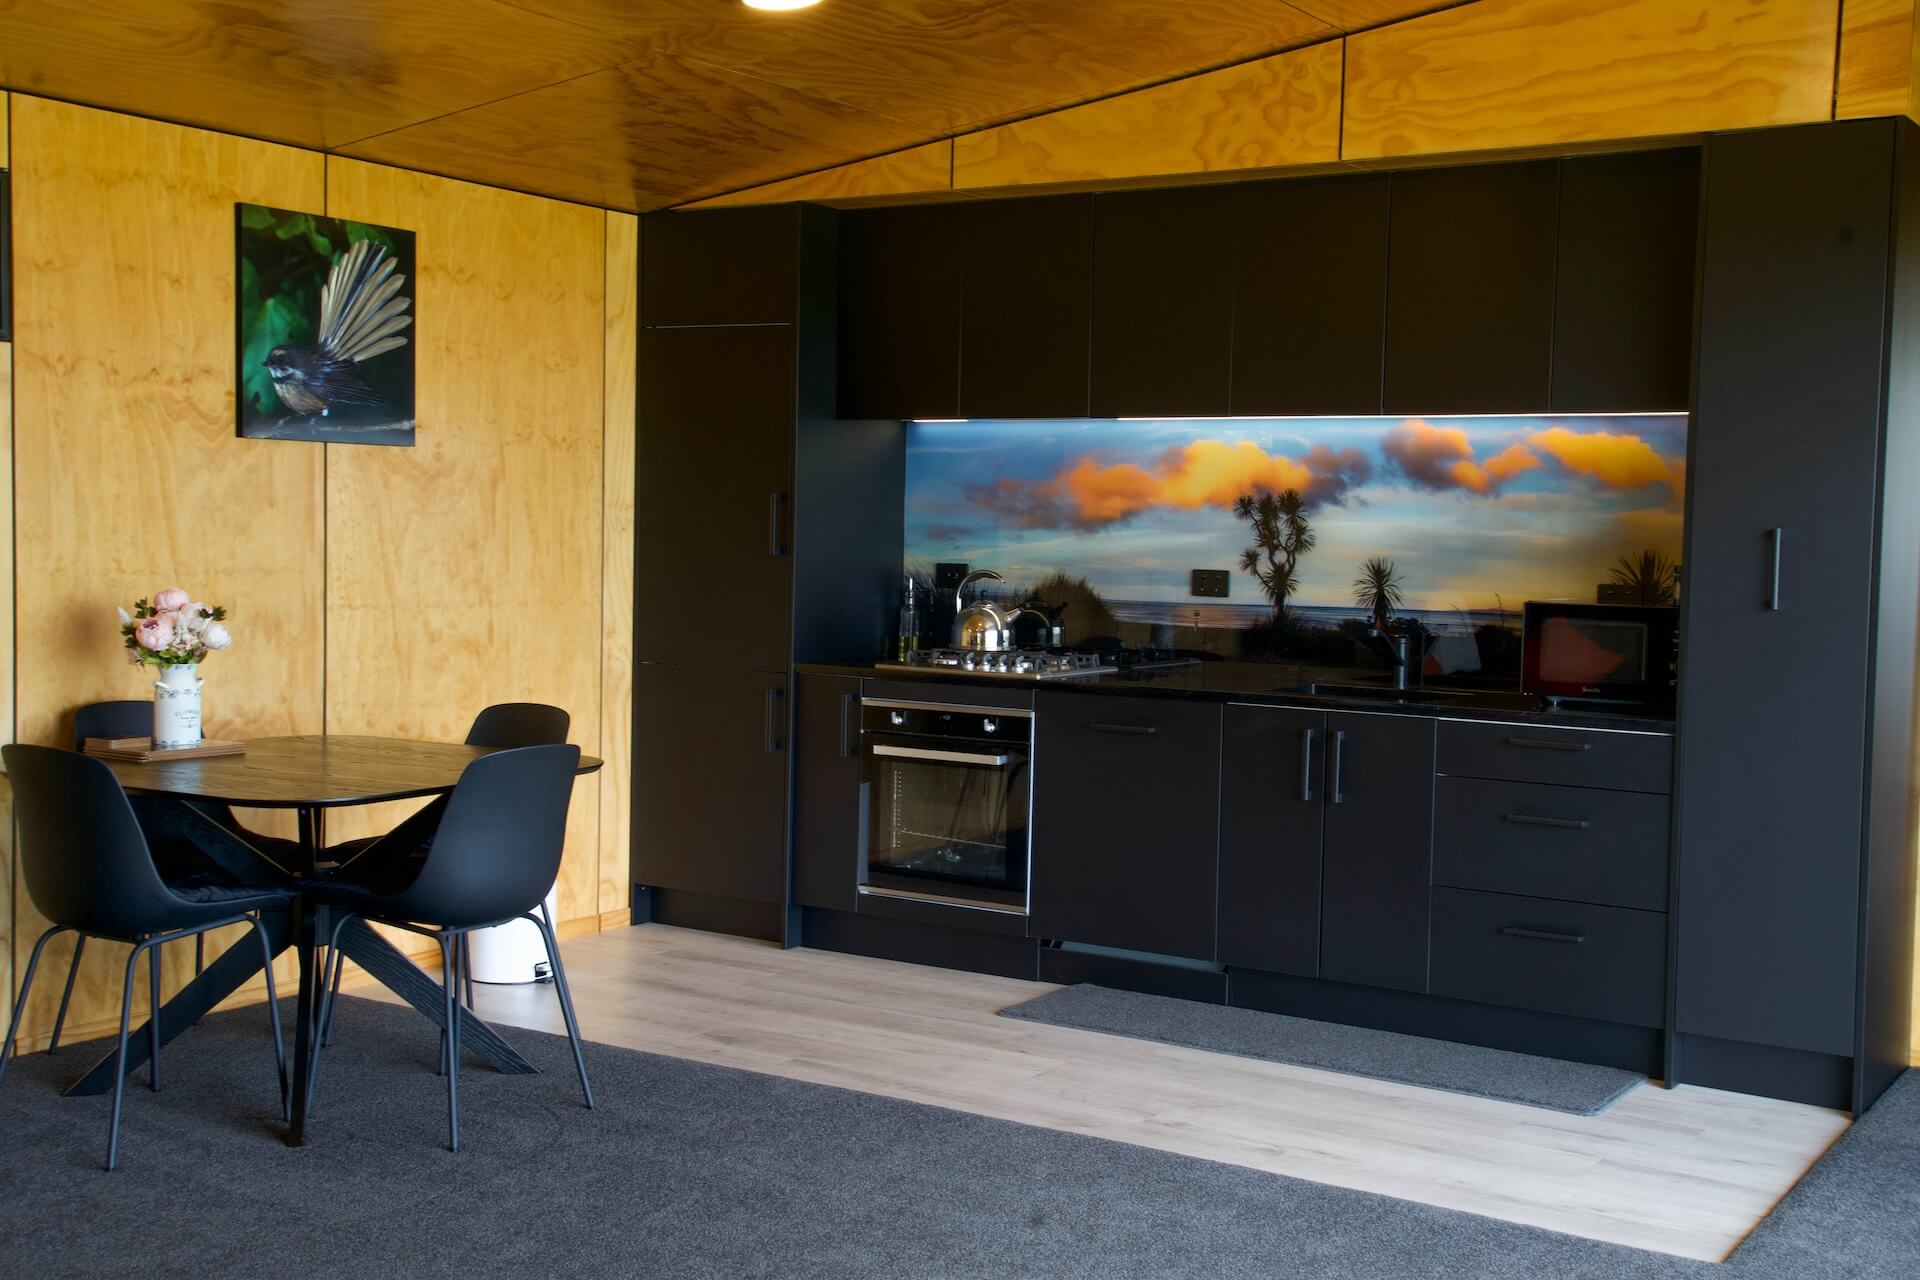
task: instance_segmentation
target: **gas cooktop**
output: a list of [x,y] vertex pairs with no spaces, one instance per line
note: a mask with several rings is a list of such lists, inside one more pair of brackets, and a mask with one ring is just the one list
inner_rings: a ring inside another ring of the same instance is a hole
[[878,669],[1049,680],[1077,679],[1142,670],[1190,665],[1196,660],[1179,657],[1172,650],[1144,648],[1084,649],[1023,648],[998,652],[955,648],[938,648],[913,651],[905,661],[885,660],[875,663]]

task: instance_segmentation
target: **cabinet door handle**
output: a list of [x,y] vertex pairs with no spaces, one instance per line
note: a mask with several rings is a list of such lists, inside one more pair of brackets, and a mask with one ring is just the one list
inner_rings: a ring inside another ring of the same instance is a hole
[[1330,785],[1331,793],[1330,799],[1332,804],[1338,805],[1343,803],[1342,776],[1345,730],[1335,730],[1333,737],[1333,748]]
[[776,688],[770,688],[766,690],[765,705],[765,751],[770,752],[779,752],[782,748],[778,712],[782,691]]
[[1562,943],[1579,944],[1586,940],[1584,934],[1528,928],[1519,926],[1505,926],[1500,931],[1503,935],[1521,938]]
[[1300,797],[1303,802],[1311,802],[1314,798],[1311,785],[1311,774],[1312,754],[1316,731],[1313,727],[1302,730],[1301,753],[1302,757],[1300,779],[1301,793]]
[[1142,736],[1153,736],[1158,734],[1159,730],[1156,726],[1115,724],[1094,722],[1088,725],[1089,729],[1096,732]]
[[1507,746],[1523,749],[1532,749],[1577,752],[1587,752],[1591,750],[1591,743],[1549,739],[1509,737],[1505,739]]
[[1583,830],[1589,828],[1590,820],[1582,819],[1512,813],[1503,815],[1505,822],[1518,824]]
[[1774,527],[1768,531],[1770,546],[1770,563],[1767,595],[1763,607],[1769,611],[1779,611],[1781,607],[1781,579],[1784,530],[1780,527]]
[[842,758],[851,758],[854,754],[851,729],[852,710],[856,696],[850,692],[841,695],[840,752]]
[[785,493],[776,491],[769,494],[769,556],[780,557],[785,555],[784,532],[784,514],[786,498]]

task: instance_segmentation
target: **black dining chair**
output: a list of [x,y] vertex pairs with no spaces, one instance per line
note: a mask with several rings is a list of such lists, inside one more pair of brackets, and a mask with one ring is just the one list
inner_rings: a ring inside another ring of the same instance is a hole
[[249,923],[260,946],[281,1089],[283,1117],[290,1117],[290,1098],[269,941],[256,912],[289,904],[291,892],[248,886],[172,884],[163,879],[122,785],[103,762],[80,754],[20,743],[0,747],[13,791],[21,869],[34,905],[51,923],[31,951],[0,1056],[0,1081],[4,1078],[42,951],[52,938],[66,931],[131,945],[122,995],[107,1170],[117,1167],[119,1124],[123,1103],[134,976],[143,954],[149,960],[149,1087],[159,1090],[160,945],[231,924]]
[[[337,955],[342,929],[356,920],[385,924],[436,939],[442,956],[450,1150],[459,1150],[458,1090],[461,1006],[457,995],[456,942],[472,931],[522,919],[533,922],[543,937],[587,1108],[594,1107],[578,1027],[554,930],[538,907],[556,877],[563,852],[567,813],[581,751],[573,745],[542,745],[494,752],[470,762],[450,796],[432,843],[418,863],[385,862],[373,869],[382,874],[362,880],[339,875],[302,882],[309,897],[338,911],[328,943]],[[337,996],[330,988],[321,1015],[322,1026],[329,1024]],[[317,1057],[309,1072],[309,1098],[317,1071]]]
[[[570,715],[565,709],[547,704],[521,702],[490,705],[477,714],[465,739],[466,745],[498,749],[565,744],[570,730]],[[380,847],[374,858],[403,858],[418,863],[431,841],[446,806],[445,796],[422,808],[387,835],[344,842],[329,849],[329,859],[343,866]],[[470,940],[462,934],[455,962],[464,985],[464,1002],[469,1009],[474,1004]],[[343,958],[336,949],[330,953],[329,991],[336,996],[342,980]],[[322,1044],[332,1044],[332,1023],[323,1022]],[[355,873],[364,875],[368,869],[362,867]]]

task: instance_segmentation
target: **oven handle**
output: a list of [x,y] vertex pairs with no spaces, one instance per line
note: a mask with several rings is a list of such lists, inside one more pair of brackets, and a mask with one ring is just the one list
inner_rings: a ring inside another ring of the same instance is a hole
[[874,744],[868,749],[874,756],[980,765],[994,767],[1003,767],[1010,763],[1011,757],[1006,754],[992,754]]

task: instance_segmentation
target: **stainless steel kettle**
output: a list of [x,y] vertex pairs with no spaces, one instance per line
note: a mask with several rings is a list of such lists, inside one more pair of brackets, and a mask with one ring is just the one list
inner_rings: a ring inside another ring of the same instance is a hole
[[964,577],[955,589],[955,616],[952,631],[952,645],[957,648],[986,651],[1002,651],[1012,647],[1011,615],[985,600],[968,605],[963,595],[967,587],[976,580],[1004,581],[1001,575],[993,571],[975,571]]

